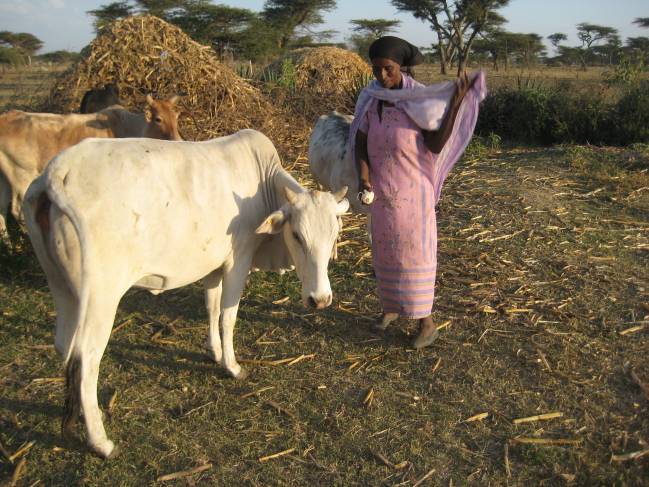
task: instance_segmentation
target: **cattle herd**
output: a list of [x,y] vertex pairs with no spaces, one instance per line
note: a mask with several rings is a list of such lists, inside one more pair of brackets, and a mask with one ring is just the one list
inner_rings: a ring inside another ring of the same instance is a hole
[[[111,85],[85,94],[80,111],[92,113],[62,115],[13,111],[0,115],[0,236],[9,244],[6,220],[9,209],[17,221],[23,221],[52,293],[56,310],[55,349],[63,357],[66,373],[66,396],[62,432],[68,435],[83,411],[89,448],[105,459],[116,453],[115,445],[106,435],[97,399],[97,383],[101,358],[108,343],[119,300],[133,286],[158,293],[202,280],[205,290],[205,303],[209,318],[208,344],[212,358],[236,379],[247,375],[236,359],[233,347],[234,324],[246,279],[250,270],[295,270],[301,282],[303,305],[320,310],[333,302],[327,271],[329,260],[335,253],[341,215],[349,209],[348,186],[356,194],[357,179],[346,151],[350,118],[336,113],[321,118],[315,128],[308,153],[315,180],[333,192],[306,190],[283,167],[273,143],[257,130],[243,130],[232,135],[202,142],[182,141],[177,128],[176,97],[159,101],[147,95],[145,113],[135,115],[119,105],[118,88]],[[354,211],[363,210],[352,197]]]

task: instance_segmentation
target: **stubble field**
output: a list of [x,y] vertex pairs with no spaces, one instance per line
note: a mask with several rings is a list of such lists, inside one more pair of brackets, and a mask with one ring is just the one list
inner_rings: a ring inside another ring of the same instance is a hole
[[[54,310],[47,285],[26,237],[13,225],[14,246],[0,246],[0,481],[20,485],[145,485],[164,482],[179,485],[646,485],[649,481],[649,398],[641,386],[649,383],[649,148],[641,145],[623,149],[573,146],[490,148],[476,142],[449,176],[440,200],[437,297],[433,316],[442,333],[434,346],[417,352],[408,348],[417,325],[401,321],[379,337],[368,330],[379,311],[363,217],[345,216],[338,261],[329,266],[335,303],[323,312],[314,313],[301,307],[296,274],[251,273],[240,308],[235,341],[237,356],[251,374],[244,382],[230,379],[208,359],[203,346],[207,332],[202,290],[198,284],[156,296],[133,290],[122,301],[100,374],[99,397],[109,436],[119,444],[121,456],[104,462],[86,451],[83,431],[77,441],[65,442],[59,433],[63,399],[63,370],[53,347]],[[291,172],[310,186],[305,142]]]

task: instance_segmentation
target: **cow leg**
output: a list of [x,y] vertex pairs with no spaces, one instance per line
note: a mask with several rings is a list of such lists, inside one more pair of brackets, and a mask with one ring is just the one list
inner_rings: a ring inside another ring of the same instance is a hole
[[7,220],[11,199],[11,189],[4,175],[0,171],[0,241],[2,241],[6,244],[9,244],[9,238],[7,226]]
[[371,222],[371,214],[368,213],[367,216],[367,227],[368,239],[370,246],[372,245],[372,241]]
[[240,300],[251,264],[251,259],[239,259],[230,269],[226,269],[223,278],[223,291],[221,303],[222,311],[223,366],[232,377],[239,379],[243,379],[247,376],[247,372],[237,363],[235,355],[233,341],[234,329]]
[[92,292],[85,322],[77,332],[74,349],[68,367],[77,368],[78,377],[72,379],[73,387],[78,387],[77,391],[68,391],[68,394],[78,394],[84,417],[87,433],[87,440],[89,448],[102,458],[108,458],[115,455],[115,445],[107,436],[103,425],[102,414],[99,408],[97,396],[97,387],[100,362],[109,339],[117,307],[117,301],[113,304],[106,299],[106,294]]
[[221,268],[214,271],[203,279],[205,290],[205,302],[209,320],[209,331],[207,347],[211,352],[211,357],[216,363],[221,364],[223,357],[221,340],[219,324],[220,324],[223,274]]

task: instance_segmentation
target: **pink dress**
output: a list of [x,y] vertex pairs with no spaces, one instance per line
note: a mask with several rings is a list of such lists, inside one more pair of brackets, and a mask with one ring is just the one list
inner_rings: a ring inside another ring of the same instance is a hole
[[439,199],[444,180],[469,143],[477,120],[478,106],[486,93],[484,74],[480,73],[478,81],[465,96],[459,111],[450,137],[440,155],[433,154],[425,145],[421,129],[402,108],[383,105],[381,120],[377,111],[378,102],[375,98],[369,101],[365,112],[360,117],[358,129],[367,134],[370,173],[375,199],[370,208],[372,220],[372,257],[379,295],[384,313],[394,313],[413,319],[422,318],[431,314],[435,291],[437,238],[435,205]]

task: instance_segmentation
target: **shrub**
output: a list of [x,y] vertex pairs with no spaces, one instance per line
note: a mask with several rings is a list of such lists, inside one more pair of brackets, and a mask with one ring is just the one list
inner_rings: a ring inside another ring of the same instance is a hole
[[649,82],[645,81],[635,85],[627,90],[618,103],[614,112],[615,120],[615,124],[617,135],[616,139],[620,144],[645,143],[649,142]]
[[649,142],[649,82],[632,84],[617,103],[608,102],[600,93],[577,93],[565,88],[550,89],[541,87],[522,86],[517,89],[506,88],[494,92],[483,101],[476,131],[476,135],[498,134],[504,141],[548,145],[565,143],[627,145],[636,142]]

